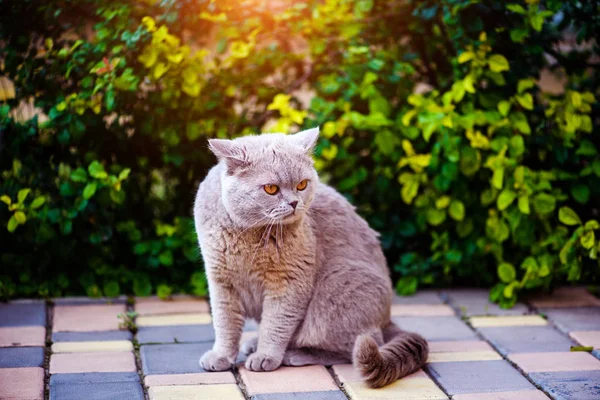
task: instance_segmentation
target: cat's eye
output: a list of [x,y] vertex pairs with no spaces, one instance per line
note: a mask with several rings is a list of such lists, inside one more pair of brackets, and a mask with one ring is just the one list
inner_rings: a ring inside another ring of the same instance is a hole
[[274,195],[279,191],[279,187],[276,185],[270,184],[266,184],[268,185],[264,185],[264,191],[270,195]]
[[309,180],[303,179],[297,186],[297,190],[301,191],[305,189],[307,187],[308,181]]

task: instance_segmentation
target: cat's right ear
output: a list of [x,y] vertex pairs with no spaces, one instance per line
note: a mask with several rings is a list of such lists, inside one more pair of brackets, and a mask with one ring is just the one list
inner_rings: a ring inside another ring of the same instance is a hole
[[225,160],[227,165],[229,174],[233,174],[239,169],[247,165],[248,163],[248,158],[246,150],[244,146],[232,140],[220,139],[209,139],[209,149],[216,155],[219,160]]

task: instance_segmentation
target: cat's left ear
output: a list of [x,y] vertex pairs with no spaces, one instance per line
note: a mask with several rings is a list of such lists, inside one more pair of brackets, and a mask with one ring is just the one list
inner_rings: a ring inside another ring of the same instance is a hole
[[297,133],[292,136],[296,142],[298,146],[304,149],[308,153],[312,153],[317,142],[319,135],[319,126],[314,128],[308,129]]

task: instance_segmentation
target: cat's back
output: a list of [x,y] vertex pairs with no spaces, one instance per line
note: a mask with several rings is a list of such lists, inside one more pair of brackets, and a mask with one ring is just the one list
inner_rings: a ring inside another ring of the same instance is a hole
[[368,223],[356,212],[355,208],[339,193],[331,187],[323,183],[319,183],[314,199],[310,207],[310,215],[313,222],[313,228],[321,255],[326,259],[341,257],[369,262],[369,263],[387,274],[387,264],[381,248],[378,233],[369,227]]
[[213,227],[216,229],[223,221],[225,215],[221,199],[221,185],[220,178],[222,165],[218,164],[211,168],[203,181],[199,185],[194,204],[194,217],[199,237],[204,232],[208,231]]

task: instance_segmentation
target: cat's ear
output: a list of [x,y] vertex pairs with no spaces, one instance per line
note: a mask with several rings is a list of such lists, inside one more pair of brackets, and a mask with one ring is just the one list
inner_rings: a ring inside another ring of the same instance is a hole
[[234,140],[218,139],[209,139],[209,149],[216,155],[219,160],[225,160],[230,174],[234,173],[238,169],[248,165],[248,159],[247,152],[244,146]]
[[313,151],[319,136],[319,126],[314,128],[308,129],[297,133],[293,135],[293,137],[299,147],[303,148],[307,153],[312,153]]

